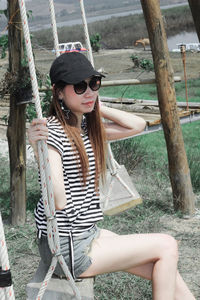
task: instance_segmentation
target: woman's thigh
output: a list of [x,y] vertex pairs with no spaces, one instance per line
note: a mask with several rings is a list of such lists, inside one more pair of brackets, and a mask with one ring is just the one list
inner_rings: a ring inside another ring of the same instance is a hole
[[80,277],[89,276],[93,276],[104,273],[120,271],[125,271],[141,276],[145,278],[151,279],[151,274],[154,262],[161,258],[163,251],[167,252],[172,244],[175,248],[175,240],[171,237],[167,235],[163,234],[142,234],[122,235],[118,235],[107,230],[102,229],[99,238],[93,241],[90,253],[88,254],[92,260],[92,264]]

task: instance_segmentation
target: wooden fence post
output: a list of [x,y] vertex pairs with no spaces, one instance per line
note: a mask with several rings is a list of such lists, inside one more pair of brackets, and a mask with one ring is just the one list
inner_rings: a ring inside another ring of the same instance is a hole
[[[7,135],[9,148],[10,168],[10,184],[11,206],[11,221],[13,225],[22,225],[25,223],[26,213],[26,150],[25,130],[26,116],[25,112],[26,108],[26,104],[18,105],[17,104],[16,94],[12,91],[10,93],[10,108]],[[15,79],[14,75],[19,76],[21,69],[21,63],[23,56],[23,38],[20,13],[18,2],[17,0],[8,0],[8,20],[10,20],[8,29],[9,43],[9,72]]]
[[191,11],[193,18],[195,26],[199,41],[200,43],[200,17],[199,19],[200,13],[200,0],[188,0]]
[[166,34],[160,8],[160,0],[149,0],[151,1],[141,0],[143,10],[147,28],[149,35],[152,52],[154,63],[155,72],[157,89],[159,105],[166,143],[167,147],[169,167],[169,174],[172,186],[174,206],[175,210],[180,210],[184,213],[194,214],[194,207],[195,198],[191,183],[190,172],[185,151],[181,127],[178,115],[177,108],[174,84],[174,76],[172,66],[170,60],[167,44]]

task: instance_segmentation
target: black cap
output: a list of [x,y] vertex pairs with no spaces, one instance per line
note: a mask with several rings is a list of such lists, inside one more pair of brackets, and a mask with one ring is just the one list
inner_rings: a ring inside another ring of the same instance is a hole
[[51,83],[52,85],[60,81],[62,81],[69,84],[75,84],[83,80],[92,76],[96,76],[105,77],[105,76],[95,70],[90,62],[86,57],[86,56],[82,54],[79,52],[68,52],[70,53],[65,53],[56,58],[53,63],[50,69],[50,75]]

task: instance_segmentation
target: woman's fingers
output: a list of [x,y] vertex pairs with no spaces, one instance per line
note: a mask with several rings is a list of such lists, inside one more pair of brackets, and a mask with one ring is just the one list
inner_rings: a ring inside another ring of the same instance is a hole
[[47,122],[46,119],[33,119],[28,130],[27,131],[28,137],[30,144],[32,144],[40,140],[47,140],[48,136],[48,129],[46,125]]
[[40,140],[47,140],[48,139],[48,135],[40,134],[42,135],[38,134],[33,134],[35,133],[31,134],[28,134],[28,137],[30,144],[35,143]]
[[38,155],[37,142],[43,140],[47,140],[48,138],[48,129],[46,125],[47,124],[47,120],[45,119],[33,119],[27,131],[28,138],[29,142],[33,149],[36,159],[37,161],[38,159]]
[[31,123],[31,125],[44,124],[45,124],[47,123],[47,119],[45,118],[41,119],[33,119]]
[[28,130],[28,133],[31,134],[35,134],[41,136],[43,135],[48,137],[48,127],[47,129],[46,125],[40,125],[36,124],[38,125],[31,125]]

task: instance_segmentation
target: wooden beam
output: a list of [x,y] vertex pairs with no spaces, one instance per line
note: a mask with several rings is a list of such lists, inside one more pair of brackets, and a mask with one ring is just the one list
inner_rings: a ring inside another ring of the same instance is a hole
[[[10,95],[10,107],[7,134],[9,148],[10,166],[10,183],[11,205],[11,221],[13,225],[22,225],[25,223],[26,213],[26,152],[25,144],[26,146],[25,135],[26,128],[25,126],[26,122],[25,105],[17,105],[17,101],[15,92],[11,90]],[[11,21],[8,28],[9,42],[9,70],[12,77],[14,75],[19,76],[21,69],[21,63],[23,56],[23,38],[22,34],[20,13],[18,4],[18,0],[8,0],[8,17]]]
[[[155,84],[156,82],[155,78],[151,78],[149,79],[130,79],[120,80],[106,81],[102,81],[102,87],[112,86],[129,85],[133,85],[150,84]],[[177,76],[173,78],[175,82],[179,82],[181,81],[181,77],[180,76]]]
[[195,205],[194,207],[195,198],[191,184],[190,171],[188,165],[179,118],[178,114],[174,84],[174,76],[169,54],[167,43],[166,33],[164,28],[164,24],[160,8],[160,1],[156,0],[147,1],[145,0],[141,0],[143,10],[146,24],[150,40],[154,64],[157,87],[158,98],[162,122],[167,147],[169,167],[169,174],[172,186],[174,206],[175,210],[180,210],[184,213],[194,214]]
[[[102,96],[100,96],[100,100],[103,102],[108,103],[113,103],[128,104],[141,105],[155,106],[159,106],[159,104],[157,100],[147,100],[141,99],[121,98]],[[196,109],[200,108],[200,102],[189,102],[189,107],[193,109],[198,108]],[[181,108],[185,108],[187,107],[187,103],[185,102],[177,102],[177,106]]]
[[[102,81],[101,86],[104,87],[113,86],[130,85],[134,85],[151,84],[155,84],[156,82],[155,78],[152,78],[148,79],[130,79],[120,80],[106,81]],[[52,90],[52,88],[48,88],[44,87],[39,89],[39,92],[43,92],[47,91]],[[181,81],[181,77],[179,76],[175,76],[174,78],[174,82],[179,82]]]

